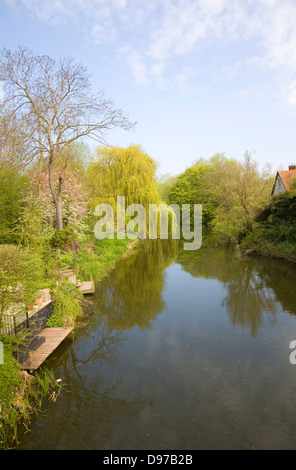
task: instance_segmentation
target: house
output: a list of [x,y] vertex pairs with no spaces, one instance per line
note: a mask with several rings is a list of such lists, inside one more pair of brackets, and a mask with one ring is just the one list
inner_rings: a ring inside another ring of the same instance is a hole
[[276,176],[275,181],[271,195],[274,196],[284,192],[288,191],[292,180],[296,177],[296,165],[290,165],[288,171],[278,171]]

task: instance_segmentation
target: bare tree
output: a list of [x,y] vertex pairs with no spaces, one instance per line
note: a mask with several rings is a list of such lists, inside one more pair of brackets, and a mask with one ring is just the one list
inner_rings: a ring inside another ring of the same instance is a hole
[[27,144],[27,158],[43,155],[47,157],[49,184],[56,210],[56,221],[58,230],[63,229],[63,221],[61,207],[61,200],[63,184],[63,175],[59,174],[57,186],[54,181],[54,164],[56,159],[62,158],[68,145],[85,137],[91,137],[101,144],[106,144],[105,137],[105,131],[118,127],[129,130],[134,126],[123,113],[121,109],[116,109],[111,101],[106,99],[102,91],[96,94],[92,94],[90,80],[86,68],[68,58],[57,61],[47,55],[37,56],[27,48],[19,47],[16,51],[12,52],[3,47],[0,57],[0,78],[4,86],[4,97],[2,108],[7,109],[11,120],[25,123]]
[[26,129],[25,121],[20,121],[16,116],[11,114],[9,111],[0,108],[0,167],[13,167],[22,170],[31,160],[32,156],[30,146],[31,146],[30,129]]

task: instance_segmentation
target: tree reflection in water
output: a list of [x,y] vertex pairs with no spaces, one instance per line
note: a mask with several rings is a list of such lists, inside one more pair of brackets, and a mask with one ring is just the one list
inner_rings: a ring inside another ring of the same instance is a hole
[[182,243],[177,240],[150,240],[144,242],[137,253],[117,264],[116,270],[111,278],[107,278],[96,288],[96,303],[100,314],[106,318],[106,325],[111,329],[125,330],[137,326],[141,328],[148,328],[152,320],[166,307],[163,298],[163,292],[165,283],[166,269],[173,261],[182,266],[184,270],[196,277],[219,280],[225,287],[226,295],[222,303],[230,316],[232,324],[250,328],[252,335],[256,335],[258,328],[262,325],[264,315],[269,322],[275,322],[279,302],[287,310],[292,313],[296,313],[296,290],[291,289],[291,283],[295,277],[295,266],[277,260],[261,257],[248,257],[235,250],[205,244],[200,250],[184,251],[182,247]]
[[227,293],[222,303],[230,316],[232,324],[250,328],[252,335],[255,336],[263,321],[263,317],[266,313],[266,318],[273,323],[276,321],[276,313],[278,309],[278,302],[292,313],[296,313],[296,293],[291,288],[291,283],[287,282],[295,277],[295,266],[276,260],[259,257],[247,257],[236,250],[208,246],[196,251],[188,252],[181,250],[176,261],[186,271],[197,277],[209,279],[216,279],[223,283]]
[[163,292],[165,280],[165,268],[169,266],[176,257],[178,252],[178,248],[179,240],[150,240],[143,242],[141,248],[133,255],[117,263],[116,270],[111,277],[106,278],[100,284],[96,286],[96,300],[95,302],[99,309],[100,315],[106,317],[106,323],[110,329],[115,329],[123,330],[132,328],[137,325],[140,329],[149,327],[151,322],[165,307],[165,303],[163,299]]
[[[90,314],[95,312],[95,307],[91,307],[89,313],[95,323],[95,327],[89,336],[88,327],[79,329],[75,336],[75,341],[71,347],[65,343],[63,347],[69,351],[63,353],[55,368],[56,375],[63,378],[64,390],[57,404],[52,404],[50,412],[52,418],[46,427],[45,439],[42,443],[42,449],[75,449],[79,448],[88,449],[96,449],[99,441],[101,449],[105,447],[115,433],[119,423],[129,419],[136,418],[150,403],[150,399],[143,394],[139,394],[131,399],[120,394],[120,387],[125,383],[122,373],[107,379],[102,370],[116,363],[118,348],[122,342],[122,332],[115,330],[111,331],[106,324],[106,318]],[[30,436],[30,441],[33,449],[35,437],[40,447],[40,438],[37,426],[43,426],[44,422],[39,420]],[[21,440],[26,446],[26,439]],[[55,364],[55,358],[50,360]]]

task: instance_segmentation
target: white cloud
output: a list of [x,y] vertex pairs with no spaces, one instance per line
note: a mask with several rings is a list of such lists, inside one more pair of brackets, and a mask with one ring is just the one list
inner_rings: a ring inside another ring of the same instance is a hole
[[75,3],[74,8],[71,8],[71,4],[66,2],[63,0],[53,0],[49,2],[45,0],[6,0],[6,3],[13,8],[17,9],[22,8],[26,9],[32,16],[39,20],[56,24],[64,22],[75,17],[80,1],[75,1],[72,3]]
[[71,2],[67,0],[5,0],[8,5],[16,9],[19,8],[24,8],[35,18],[55,25],[60,23],[64,23],[74,21],[82,21],[86,19],[93,21],[93,27],[102,19],[110,18],[114,12],[121,12],[126,6],[128,0],[91,0],[71,0]]
[[168,80],[165,76],[164,72],[165,66],[165,62],[160,62],[162,63],[156,63],[150,66],[150,74],[151,76],[154,80],[158,88],[162,89],[166,88],[167,84],[168,84]]
[[100,23],[99,22],[95,24],[94,24],[91,30],[91,35],[92,39],[96,44],[100,44],[115,40],[116,38],[116,30],[110,26],[106,27],[107,26],[107,22],[103,22],[102,19]]
[[291,82],[288,87],[288,101],[289,103],[292,107],[296,107],[296,80],[295,80]]
[[130,66],[132,75],[136,83],[141,84],[148,84],[149,82],[146,64],[145,66],[145,61],[141,53],[133,49],[128,46],[123,46],[125,47],[120,48],[119,53],[120,57],[125,59]]
[[266,2],[261,0],[261,14],[265,14],[264,18],[261,22],[261,37],[260,42],[264,50],[264,56],[270,66],[276,68],[282,65],[287,70],[295,70],[296,62],[296,31],[295,27],[296,21],[296,3],[289,0],[276,1],[272,2],[272,7],[266,6]]
[[176,74],[175,79],[175,81],[180,88],[186,88],[187,85],[189,80],[193,77],[194,77],[195,73],[192,67],[190,67],[186,66],[188,67],[184,67]]
[[[227,46],[234,44],[242,45],[244,55],[240,60],[228,58],[222,65],[222,70],[232,78],[236,78],[246,70],[271,71],[283,88],[287,87],[287,92],[290,97],[289,102],[294,104],[294,89],[289,91],[296,78],[296,0],[148,0],[142,2],[132,0],[58,0],[5,0],[8,5],[15,8],[23,8],[39,20],[55,24],[71,21],[84,26],[89,25],[88,29],[95,43],[109,42],[117,52],[123,53],[136,83],[144,84],[154,81],[160,87],[173,80],[181,85],[190,78],[189,69],[193,71],[193,63],[185,66],[183,73],[178,72],[172,77],[171,65],[176,59],[192,57],[207,45],[217,43]],[[253,50],[244,49],[248,42],[252,42]]]
[[112,2],[116,8],[120,9],[121,10],[126,8],[127,4],[127,0],[112,0]]

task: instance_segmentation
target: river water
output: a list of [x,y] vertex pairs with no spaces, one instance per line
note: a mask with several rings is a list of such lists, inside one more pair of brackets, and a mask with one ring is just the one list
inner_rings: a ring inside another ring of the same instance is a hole
[[97,284],[92,306],[89,306],[84,324],[75,332],[74,340],[66,339],[45,364],[52,367],[56,378],[62,378],[64,389],[58,401],[44,404],[44,410],[33,419],[31,430],[21,435],[20,449],[186,450],[203,449],[296,449],[296,366],[290,362],[290,342],[296,338],[296,266],[278,260],[243,256],[238,252],[204,245],[199,251],[183,251],[175,241],[151,240],[133,254],[121,260],[108,278]]

